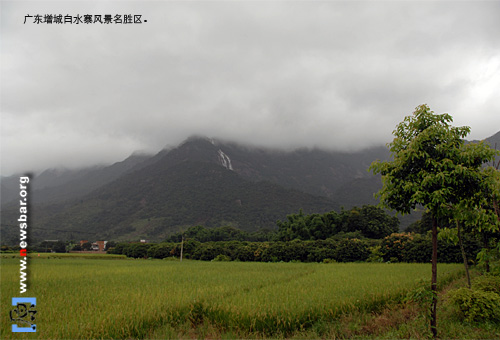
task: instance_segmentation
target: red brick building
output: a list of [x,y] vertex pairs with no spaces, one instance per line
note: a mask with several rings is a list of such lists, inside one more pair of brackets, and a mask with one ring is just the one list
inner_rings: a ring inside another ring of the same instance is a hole
[[105,248],[107,241],[96,241],[93,245],[93,246],[96,245],[98,249],[96,250],[102,252],[103,252]]

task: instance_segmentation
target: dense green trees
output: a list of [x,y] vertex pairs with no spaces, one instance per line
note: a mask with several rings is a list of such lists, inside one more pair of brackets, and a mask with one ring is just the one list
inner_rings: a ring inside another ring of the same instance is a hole
[[382,238],[399,230],[399,220],[389,215],[383,210],[377,207],[370,205],[365,205],[361,208],[355,207],[347,211],[342,209],[340,213],[333,211],[323,214],[316,214],[304,215],[302,211],[297,214],[288,215],[286,220],[277,222],[278,227],[277,240],[288,241],[296,239],[305,240],[311,240],[326,239],[340,233],[347,233],[360,232],[363,237],[372,238]]
[[82,244],[81,247],[84,251],[90,251],[92,248],[92,244],[90,242],[86,242]]
[[[427,263],[431,262],[432,246],[432,241],[429,234],[401,233],[395,233],[388,236],[381,241],[380,249],[378,253],[384,261],[394,262]],[[438,240],[438,246],[440,250],[438,254],[438,263],[458,263],[462,261],[462,256],[460,248],[458,245],[450,243],[445,240]],[[469,259],[475,259],[481,248],[481,244],[477,238],[472,235],[466,235],[464,241],[464,247]]]
[[350,234],[370,238],[382,238],[399,230],[399,220],[387,214],[383,209],[370,205],[365,205],[361,208],[355,207],[350,210],[343,210],[339,213],[332,211],[322,214],[304,214],[301,209],[299,213],[287,215],[286,221],[277,221],[278,231],[272,231],[263,229],[251,233],[229,226],[214,228],[208,228],[201,226],[194,226],[181,233],[177,233],[167,238],[165,242],[180,242],[182,237],[186,240],[195,240],[200,242],[223,241],[233,241],[231,240],[258,242],[270,241],[315,240],[324,240],[339,234]]
[[[427,232],[432,230],[432,215],[428,212],[424,212],[422,215],[421,219],[415,222],[408,226],[405,230],[407,232],[411,232],[421,234],[426,234]],[[439,221],[439,225],[443,226],[443,221]]]
[[270,241],[274,236],[274,232],[267,229],[261,229],[255,232],[247,232],[230,226],[226,226],[214,228],[207,228],[203,226],[193,226],[184,231],[173,235],[166,239],[166,242],[180,242],[182,237],[186,240],[195,240],[200,242],[221,241],[229,241],[233,240],[246,241]]
[[[410,233],[394,233],[381,240],[370,239],[342,238],[337,236],[323,240],[304,240],[261,242],[235,241],[201,242],[193,240],[184,241],[183,250],[184,258],[197,260],[210,261],[221,255],[227,256],[230,260],[246,262],[277,262],[281,261],[322,262],[327,259],[339,262],[375,261],[394,262],[406,262],[429,263],[431,259],[432,245],[430,236]],[[181,243],[164,242],[156,244],[132,243],[120,243],[108,253],[124,254],[130,257],[163,259],[172,257],[180,258]],[[444,263],[456,263],[461,261],[461,254],[459,246],[443,241],[439,241],[440,252],[437,261]],[[481,244],[476,238],[466,235],[464,242],[466,252],[471,259],[475,258],[481,248]]]
[[54,243],[52,247],[52,251],[53,251],[57,253],[62,253],[66,252],[66,246],[65,242],[62,241],[58,241]]
[[[428,232],[429,214],[425,214],[420,222],[415,225],[415,229],[421,230],[422,234],[397,233],[399,220],[386,214],[383,210],[373,206],[365,206],[348,210],[342,210],[339,214],[334,211],[323,214],[305,214],[301,211],[297,214],[290,214],[284,222],[278,221],[278,232],[262,231],[255,233],[248,233],[232,227],[208,228],[197,226],[192,227],[183,232],[174,235],[161,244],[119,243],[111,252],[141,258],[147,257],[161,259],[171,257],[179,258],[181,251],[181,238],[184,234],[183,253],[185,258],[190,259],[212,261],[220,255],[227,259],[239,261],[262,261],[266,262],[285,261],[320,262],[327,260],[341,262],[364,261],[407,262],[431,262],[432,242]],[[442,241],[439,247],[445,251],[439,253],[438,262],[460,262],[460,248]],[[466,240],[467,255],[474,259],[480,248],[478,241],[467,235]]]
[[66,252],[66,242],[59,240],[49,241],[51,240],[45,240],[34,246],[30,246],[29,249],[30,251],[45,252],[53,252],[62,253]]
[[372,205],[365,205],[360,209],[355,207],[350,212],[347,222],[347,231],[353,231],[360,230],[364,236],[370,238],[382,238],[399,230],[399,221],[396,217],[392,217],[385,212],[384,210]]
[[[292,261],[311,262],[320,262],[329,259],[339,262],[347,262],[366,261],[370,254],[370,242],[366,240],[350,239],[334,240],[329,238],[328,240],[308,241],[295,240],[290,242],[263,242],[229,241],[208,242],[188,241],[184,243],[184,258],[205,261],[213,260],[220,255],[227,256],[230,260],[234,260],[247,262],[251,261],[264,262],[288,262]],[[176,243],[164,243],[156,244],[132,243],[120,243],[109,253],[122,254],[136,258],[145,258],[149,257],[161,259],[171,257],[180,257],[180,245]]]

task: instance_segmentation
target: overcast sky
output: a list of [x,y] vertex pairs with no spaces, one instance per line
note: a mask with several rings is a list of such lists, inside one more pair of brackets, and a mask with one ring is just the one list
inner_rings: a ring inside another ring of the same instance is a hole
[[[471,126],[472,132],[468,139],[483,139],[500,131],[500,1],[444,1],[440,2],[354,1],[274,1],[156,1],[14,2],[1,1],[1,175],[31,170],[38,171],[51,167],[73,167],[120,161],[136,150],[156,152],[167,145],[172,146],[195,134],[272,147],[319,147],[339,150],[354,149],[390,142],[395,126],[419,104],[427,103],[435,113],[449,112],[454,118],[454,124]],[[34,24],[31,17],[24,23],[26,15],[39,14],[86,15],[125,14],[142,15],[143,24]]]

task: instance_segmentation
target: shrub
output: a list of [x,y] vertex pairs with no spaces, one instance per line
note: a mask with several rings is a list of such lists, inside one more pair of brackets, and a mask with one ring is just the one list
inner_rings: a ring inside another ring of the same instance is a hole
[[476,278],[474,280],[472,284],[473,288],[480,290],[489,292],[493,292],[500,295],[500,277],[496,276],[488,275],[484,275]]
[[[382,239],[380,251],[384,261],[397,262],[427,263],[431,261],[432,249],[431,239],[428,235],[424,235],[409,233],[394,233]],[[459,246],[443,241],[438,241],[438,262],[443,263],[460,263],[463,261],[461,252]],[[464,237],[464,247],[469,261],[474,258],[481,247],[479,243],[474,238],[468,237]]]
[[483,267],[488,263],[489,265],[489,269],[491,274],[500,275],[500,242],[496,241],[496,245],[489,248],[484,248],[478,253],[476,257],[480,265]]
[[417,303],[425,312],[425,317],[429,320],[432,318],[431,309],[427,307],[430,306],[432,302],[434,297],[436,296],[436,292],[432,291],[430,286],[429,286],[427,281],[420,280],[416,288],[408,292],[403,300],[404,303],[412,302]]
[[210,242],[206,243],[200,243],[199,245],[193,253],[192,255],[192,259],[198,260],[209,261],[213,260],[215,258],[220,254],[225,255],[224,252],[225,252],[221,243],[222,242]]
[[125,255],[129,257],[140,258],[147,258],[148,256],[148,252],[149,248],[153,246],[153,244],[137,243],[133,243],[128,246],[125,251]]
[[175,257],[164,257],[163,260],[170,261],[179,261],[179,259]]
[[357,239],[346,239],[339,242],[336,248],[336,251],[334,259],[339,262],[348,262],[365,261],[369,257],[371,253],[368,247],[367,243]]
[[[431,261],[432,249],[432,245],[430,237],[424,237],[418,234],[414,234],[413,239],[405,243],[405,245],[401,252],[403,257],[402,260],[403,262],[418,263],[427,263]],[[439,256],[440,252],[438,254],[438,261],[441,262]]]
[[257,250],[257,245],[253,244],[249,244],[247,245],[241,246],[240,248],[236,249],[235,254],[235,259],[241,261],[254,261],[254,255],[256,248]]
[[165,243],[161,243],[153,246],[149,248],[147,253],[149,257],[151,257],[161,259],[171,256],[171,251],[174,247],[174,245],[172,244]]
[[221,254],[219,254],[219,255],[215,257],[212,261],[231,261],[231,258],[228,256]]
[[403,253],[405,246],[413,240],[415,234],[405,233],[394,233],[385,237],[382,241],[381,247],[380,251],[382,254],[384,261],[397,262],[404,261],[404,257]]
[[459,309],[461,315],[465,321],[471,322],[500,321],[500,296],[494,292],[475,289],[462,288],[455,290],[448,292],[449,301]]
[[369,258],[368,256],[367,262],[383,262],[383,259],[381,251],[380,252],[381,246],[379,245],[373,247],[369,247],[370,253]]

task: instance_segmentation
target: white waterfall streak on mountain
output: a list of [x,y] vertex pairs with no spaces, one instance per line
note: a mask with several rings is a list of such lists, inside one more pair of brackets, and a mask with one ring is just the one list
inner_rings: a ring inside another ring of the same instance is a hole
[[233,169],[230,158],[220,149],[218,151],[219,159],[221,163],[226,169],[233,170]]

